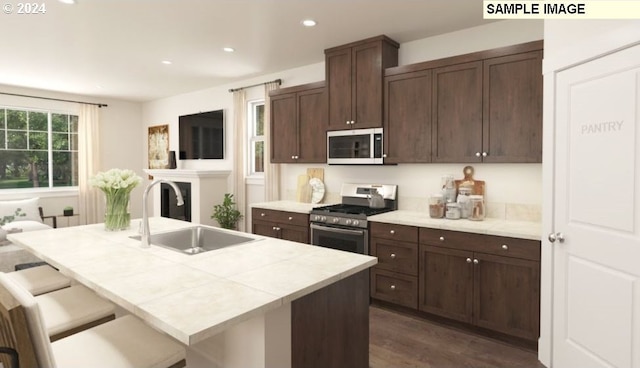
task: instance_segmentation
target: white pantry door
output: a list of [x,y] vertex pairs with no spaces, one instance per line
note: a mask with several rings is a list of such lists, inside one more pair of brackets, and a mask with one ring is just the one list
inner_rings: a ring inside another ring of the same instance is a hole
[[634,46],[569,68],[556,74],[554,226],[557,239],[553,244],[553,364],[553,368],[578,367],[640,367],[640,51],[640,46]]

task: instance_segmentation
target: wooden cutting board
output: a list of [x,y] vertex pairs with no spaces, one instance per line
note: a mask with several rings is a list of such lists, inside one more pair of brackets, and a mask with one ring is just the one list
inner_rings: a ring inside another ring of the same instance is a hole
[[303,174],[298,176],[297,180],[297,184],[296,199],[298,202],[309,203],[311,202],[311,187],[309,184],[310,176],[305,174]]
[[456,189],[463,187],[468,187],[472,188],[471,194],[476,195],[485,195],[485,182],[483,181],[473,179],[474,172],[474,168],[471,166],[467,166],[463,168],[463,175],[464,175],[463,179],[455,180],[456,185]]
[[324,182],[324,169],[322,168],[308,168],[307,170],[307,174],[309,177],[309,179],[313,178],[317,178]]

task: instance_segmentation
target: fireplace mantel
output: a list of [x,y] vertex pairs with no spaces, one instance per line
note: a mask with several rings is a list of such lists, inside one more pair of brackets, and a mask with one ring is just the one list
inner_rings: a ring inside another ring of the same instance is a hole
[[176,179],[183,178],[203,178],[222,177],[226,178],[230,175],[231,171],[225,170],[202,170],[180,169],[145,169],[144,172],[151,176],[170,180],[171,177]]
[[[160,179],[179,182],[191,183],[191,218],[192,222],[200,224],[217,226],[216,221],[210,218],[213,212],[214,205],[222,203],[224,198],[224,194],[228,192],[228,182],[231,172],[228,170],[203,170],[181,169],[145,169],[144,172],[156,179]],[[160,186],[153,187],[153,216],[160,216],[161,212],[160,197]]]

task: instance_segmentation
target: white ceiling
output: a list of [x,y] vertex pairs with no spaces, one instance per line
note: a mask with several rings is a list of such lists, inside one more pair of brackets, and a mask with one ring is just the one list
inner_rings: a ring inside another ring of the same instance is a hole
[[[76,5],[65,5],[55,0],[45,0],[46,13],[26,15],[13,10],[12,14],[0,14],[0,32],[3,36],[3,51],[0,60],[0,84],[34,88],[85,95],[140,101],[146,101],[211,87],[300,66],[323,62],[324,49],[382,34],[402,43],[486,23],[482,18],[482,0],[173,0],[78,0]],[[300,21],[311,17],[319,23],[315,28],[303,28]],[[236,49],[235,53],[226,53],[221,49],[227,45]],[[161,64],[162,60],[171,60],[171,65]]]

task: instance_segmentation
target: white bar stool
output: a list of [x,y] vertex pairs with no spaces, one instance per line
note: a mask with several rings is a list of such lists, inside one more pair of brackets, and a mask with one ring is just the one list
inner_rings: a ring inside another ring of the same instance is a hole
[[115,305],[107,300],[100,297],[91,290],[82,285],[73,285],[73,286],[34,297],[40,307],[44,324],[52,342],[81,331],[115,319]]
[[[183,345],[149,327],[142,321],[132,316],[128,315],[50,343],[38,299],[14,283],[1,272],[0,275],[0,345],[16,353],[20,366],[29,367],[33,366],[46,367],[139,368],[157,368],[162,367],[177,368],[186,366],[186,352]],[[12,366],[11,354],[0,354],[0,361],[6,367]]]
[[65,276],[49,265],[43,265],[6,273],[11,279],[29,291],[32,295],[39,295],[71,286],[71,279]]

